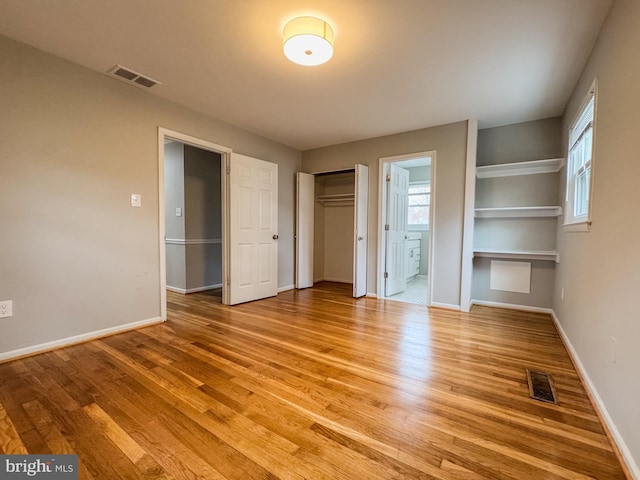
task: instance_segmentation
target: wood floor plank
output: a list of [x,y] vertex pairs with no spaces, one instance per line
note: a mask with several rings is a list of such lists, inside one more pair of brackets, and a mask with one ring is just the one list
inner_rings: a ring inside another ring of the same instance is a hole
[[0,403],[0,452],[4,454],[27,454],[28,452],[17,432],[2,403]]
[[[222,305],[217,291],[185,295],[168,292],[168,322],[0,365],[0,451],[6,453],[78,453],[81,479],[240,479],[391,479],[474,480],[579,479],[616,480],[626,478],[549,315],[476,306],[469,314],[369,298],[352,299],[350,286],[323,282],[310,289],[289,291],[269,299],[231,307]],[[554,377],[559,406],[529,399],[526,369],[546,371]]]

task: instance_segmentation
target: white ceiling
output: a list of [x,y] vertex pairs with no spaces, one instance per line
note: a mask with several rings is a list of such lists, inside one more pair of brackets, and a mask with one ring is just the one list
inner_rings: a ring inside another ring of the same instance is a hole
[[[482,128],[561,115],[613,0],[150,0],[0,0],[0,33],[104,73],[118,63],[163,82],[149,92],[301,150],[476,118]],[[319,15],[332,25],[336,34],[334,58],[327,64],[316,67],[302,67],[288,62],[281,51],[281,31],[288,19],[305,14]]]

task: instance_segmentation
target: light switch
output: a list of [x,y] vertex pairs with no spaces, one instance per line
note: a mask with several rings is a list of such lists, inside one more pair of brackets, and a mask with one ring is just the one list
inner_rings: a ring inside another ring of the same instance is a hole
[[131,194],[131,206],[134,207],[140,207],[141,205],[141,195],[139,194]]
[[176,215],[177,217],[181,217],[182,215],[182,208],[178,207],[176,209]]

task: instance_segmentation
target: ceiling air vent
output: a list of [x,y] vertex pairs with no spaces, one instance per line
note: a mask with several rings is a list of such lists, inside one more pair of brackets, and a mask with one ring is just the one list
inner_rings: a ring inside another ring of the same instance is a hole
[[117,65],[107,72],[111,76],[130,84],[145,88],[150,88],[161,83],[121,65]]

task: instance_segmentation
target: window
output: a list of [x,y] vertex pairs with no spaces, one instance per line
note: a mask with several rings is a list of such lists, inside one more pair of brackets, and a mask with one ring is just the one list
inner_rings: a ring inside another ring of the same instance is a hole
[[417,183],[409,186],[408,195],[408,228],[411,230],[427,230],[429,223],[430,197],[430,185],[427,183]]
[[568,143],[569,147],[568,156],[565,208],[565,225],[580,224],[588,224],[590,220],[590,207],[594,145],[596,98],[597,85],[595,81],[569,131]]

